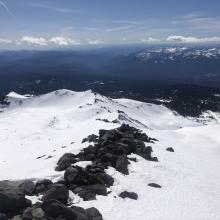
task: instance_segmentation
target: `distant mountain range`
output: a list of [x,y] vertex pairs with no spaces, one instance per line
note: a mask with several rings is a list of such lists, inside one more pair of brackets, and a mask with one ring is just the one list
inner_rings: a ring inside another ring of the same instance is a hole
[[[6,51],[0,53],[0,79],[3,83],[5,88],[9,84],[13,81],[13,85],[19,87],[16,82],[24,80],[32,83],[37,80],[57,80],[60,84],[64,86],[66,81],[83,81],[91,79],[102,80],[132,79],[145,80],[147,84],[148,81],[165,84],[180,83],[184,83],[211,86],[220,86],[220,47],[146,47],[122,47],[104,48],[76,51]],[[69,88],[73,90],[78,88]],[[61,88],[61,86],[55,89]]]

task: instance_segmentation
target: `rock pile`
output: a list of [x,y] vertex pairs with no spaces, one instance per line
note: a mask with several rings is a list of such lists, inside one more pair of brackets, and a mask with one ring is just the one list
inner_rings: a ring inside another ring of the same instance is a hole
[[[136,158],[127,158],[132,152],[150,161],[158,161],[157,157],[151,157],[152,150],[151,146],[145,146],[145,143],[153,143],[158,140],[149,137],[139,130],[124,124],[122,126],[116,129],[108,130],[99,130],[99,136],[94,135],[90,135],[86,138],[84,138],[82,142],[94,142],[94,145],[90,145],[86,148],[84,148],[78,155],[70,154],[64,154],[58,161],[56,169],[58,171],[65,171],[64,175],[65,185],[73,192],[85,200],[92,200],[96,198],[96,195],[102,195],[106,196],[108,193],[107,187],[113,186],[114,180],[112,177],[105,173],[105,169],[109,167],[114,167],[118,171],[125,175],[129,174],[128,168],[129,160],[136,161]],[[81,168],[73,164],[80,161],[92,161],[92,165],[87,166],[86,168]]]
[[[67,187],[63,184],[59,183],[53,183],[49,180],[44,180],[40,181],[35,184],[31,181],[17,181],[13,182],[9,181],[0,181],[0,220],[9,220],[7,219],[16,220],[56,220],[60,219],[71,220],[103,220],[102,216],[97,209],[93,208],[87,209],[82,209],[84,208],[74,206],[70,207],[67,206],[67,202],[69,197],[69,191]],[[31,201],[25,198],[26,195],[38,195],[43,193],[42,201],[32,205]]]
[[[127,158],[132,152],[150,161],[158,161],[157,157],[152,157],[152,148],[149,146],[145,146],[145,143],[153,143],[158,140],[149,137],[139,130],[124,124],[116,129],[99,131],[99,136],[91,135],[84,139],[83,142],[93,142],[95,145],[90,145],[77,154],[66,153],[61,157],[57,163],[56,171],[65,171],[63,180],[54,183],[50,180],[42,180],[35,183],[31,181],[14,182],[6,181],[0,182],[0,220],[8,219],[17,220],[29,220],[33,219],[44,220],[59,220],[63,219],[78,220],[102,220],[102,216],[96,208],[85,209],[74,206],[69,207],[68,200],[70,191],[78,195],[86,201],[96,199],[96,195],[101,195],[106,196],[110,193],[108,188],[113,185],[114,179],[104,171],[107,167],[113,167],[118,171],[125,175],[129,174],[128,168],[129,160],[136,162],[136,158]],[[133,192],[129,192],[125,191],[118,195],[122,198],[138,199],[138,195]],[[41,196],[41,202],[32,205],[30,200],[26,199],[26,195],[32,196],[34,195]],[[74,165],[78,161],[90,161],[93,163],[84,168]]]

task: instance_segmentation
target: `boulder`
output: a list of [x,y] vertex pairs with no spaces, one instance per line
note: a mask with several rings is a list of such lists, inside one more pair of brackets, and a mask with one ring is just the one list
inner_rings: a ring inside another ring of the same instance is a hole
[[43,193],[44,192],[48,190],[53,184],[53,183],[52,181],[48,179],[43,179],[45,180],[41,180],[36,183],[34,192],[37,194]]
[[47,200],[49,201],[45,201],[42,205],[42,208],[43,210],[46,214],[47,215],[53,218],[56,218],[68,220],[78,220],[77,214],[70,208],[69,208],[60,202],[56,200]]
[[42,208],[35,208],[37,209],[33,209],[31,213],[33,218],[36,219],[42,218],[46,215],[45,214]]
[[22,182],[19,186],[19,188],[23,191],[25,195],[29,195],[29,196],[33,195],[35,189],[35,185],[34,182],[33,182],[29,180]]
[[92,142],[98,142],[98,136],[94,134],[90,135],[82,140],[82,143],[89,142],[89,143]]
[[53,185],[52,185],[48,191],[46,191],[42,198],[43,201],[47,201],[52,199],[62,202],[63,204],[67,204],[67,202],[69,195],[69,191],[67,187],[65,185],[61,184],[55,184]]
[[1,213],[0,214],[0,220],[8,220],[8,218],[5,214]]
[[30,201],[25,198],[25,194],[20,190],[14,189],[3,189],[5,190],[0,190],[0,212],[7,213],[17,212],[18,211],[27,207],[31,205],[31,201]]
[[68,168],[67,168],[64,174],[64,178],[67,183],[73,183],[79,173],[79,170],[74,167],[70,167]]
[[149,183],[148,186],[156,188],[161,188],[163,187],[158,184],[154,183]]
[[119,157],[117,160],[115,168],[116,170],[126,175],[127,175],[129,174],[128,169],[128,165],[129,163],[126,155],[122,155],[124,156]]
[[26,209],[23,213],[21,217],[21,219],[26,220],[39,219],[43,219],[45,217],[45,213],[41,207],[41,203],[38,203],[33,206]]
[[90,216],[89,215],[86,211],[86,210],[80,207],[74,206],[71,207],[72,211],[76,214],[77,218],[77,220],[91,220]]
[[113,176],[112,178],[110,175],[109,175],[105,173],[97,173],[93,176],[97,179],[97,183],[98,181],[99,183],[104,185],[108,187],[112,186],[114,182]]
[[124,199],[125,198],[129,198],[135,200],[139,199],[138,198],[138,195],[136,193],[132,192],[125,191],[121,193],[120,192],[119,197],[120,197]]
[[99,211],[95,208],[94,207],[90,207],[92,208],[86,209],[86,213],[91,217],[88,219],[95,220],[103,220],[103,218]]
[[166,150],[170,152],[174,152],[174,149],[172,147],[168,147]]
[[87,191],[92,192],[96,194],[106,196],[107,194],[107,190],[105,186],[100,184],[96,184],[94,185],[90,185],[86,187]]
[[75,155],[70,153],[67,153],[63,155],[59,160],[57,164],[57,167],[54,169],[57,171],[62,171],[66,169],[73,164],[79,161],[77,160]]
[[75,189],[79,192],[77,194],[85,201],[97,200],[96,199],[96,193],[91,191],[88,191],[86,187],[84,187],[80,188],[82,187]]

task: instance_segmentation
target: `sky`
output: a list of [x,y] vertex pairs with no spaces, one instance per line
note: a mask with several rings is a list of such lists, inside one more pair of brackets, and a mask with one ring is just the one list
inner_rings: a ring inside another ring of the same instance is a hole
[[220,0],[0,0],[0,48],[28,48],[75,47],[83,45],[134,44],[140,43],[149,44],[172,43],[192,44],[216,43],[220,43]]

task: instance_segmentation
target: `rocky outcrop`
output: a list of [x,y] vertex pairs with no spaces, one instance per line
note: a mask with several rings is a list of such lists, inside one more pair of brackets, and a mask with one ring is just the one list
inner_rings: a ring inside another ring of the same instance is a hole
[[[99,130],[99,136],[91,135],[84,139],[83,142],[88,141],[94,141],[94,145],[91,145],[83,149],[78,155],[70,154],[64,154],[58,162],[57,167],[61,166],[63,168],[69,165],[65,170],[64,176],[65,184],[70,190],[85,200],[92,200],[96,198],[96,195],[107,195],[107,188],[114,184],[114,180],[112,177],[105,173],[105,169],[109,167],[114,167],[118,171],[125,175],[129,174],[128,166],[130,162],[128,157],[132,152],[150,161],[158,161],[157,157],[152,157],[152,150],[151,146],[145,146],[145,143],[153,143],[158,140],[149,137],[139,130],[124,124],[122,126],[116,129],[108,130]],[[87,166],[85,169],[74,165],[75,161],[88,161],[88,160],[92,161],[92,165]],[[56,169],[57,170],[64,170],[62,169]],[[134,158],[133,161],[137,161]]]
[[[56,171],[64,171],[64,178],[58,182],[54,183],[48,179],[39,180],[35,183],[30,180],[13,182],[7,181],[0,182],[0,219],[25,220],[34,219],[43,220],[47,219],[93,220],[102,220],[102,216],[97,209],[93,208],[85,209],[74,206],[68,207],[69,190],[78,195],[86,201],[96,199],[96,195],[107,196],[110,192],[108,188],[113,185],[114,179],[104,171],[107,167],[113,167],[119,172],[125,175],[129,175],[129,171],[128,166],[131,161],[136,162],[136,158],[129,158],[128,156],[133,153],[151,161],[158,161],[157,157],[152,157],[152,150],[151,146],[145,146],[146,143],[153,143],[158,140],[149,137],[139,130],[124,124],[116,129],[99,131],[99,136],[93,135],[88,136],[83,142],[91,142],[95,143],[80,151],[77,155],[69,153],[64,154],[59,160],[57,164]],[[137,200],[139,196],[135,193],[125,191],[119,194],[119,197]],[[32,206],[31,201],[26,199],[25,195],[41,195],[41,201]],[[76,162],[89,160],[93,163],[84,168],[74,165]]]

